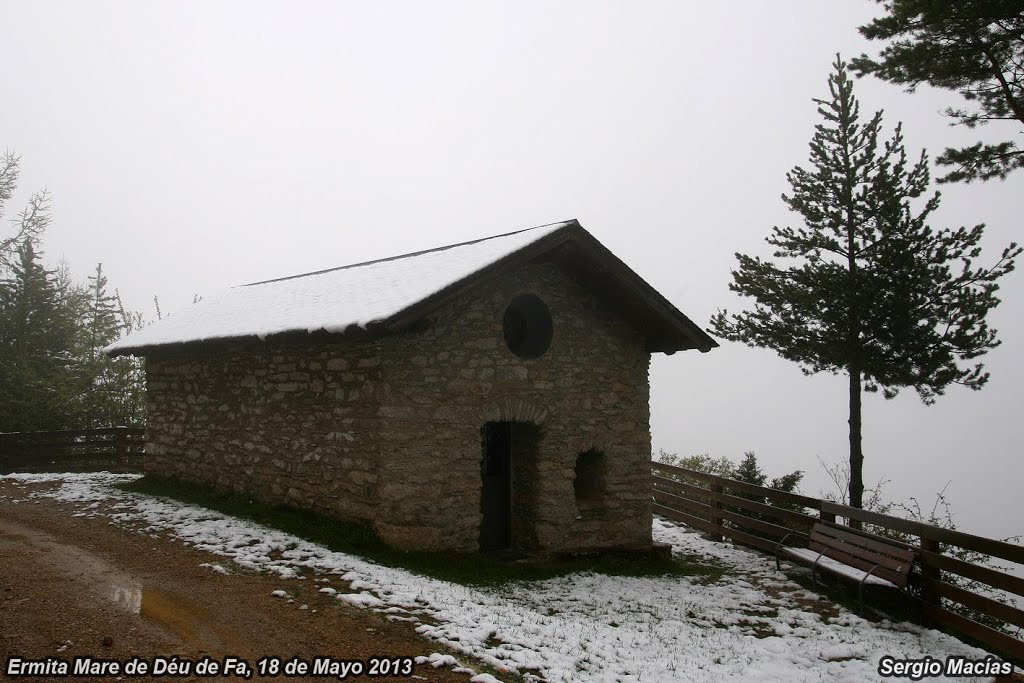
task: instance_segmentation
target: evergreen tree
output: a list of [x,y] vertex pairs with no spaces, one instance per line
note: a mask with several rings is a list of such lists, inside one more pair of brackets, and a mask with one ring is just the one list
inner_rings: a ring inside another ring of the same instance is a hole
[[[135,358],[108,358],[102,350],[123,332],[143,326],[142,315],[125,311],[118,296],[107,294],[107,281],[100,263],[85,287],[77,283],[64,262],[52,271],[43,266],[39,251],[40,239],[50,221],[49,195],[44,191],[31,196],[25,209],[12,222],[15,231],[8,237],[0,237],[0,425],[0,431],[37,431],[121,425],[140,425],[144,423],[144,375],[142,363]],[[11,152],[0,153],[0,217],[15,191],[20,171],[20,158]]]
[[89,276],[89,285],[90,301],[88,311],[89,315],[87,325],[88,337],[91,356],[96,359],[104,356],[102,349],[119,338],[121,325],[118,320],[118,312],[117,299],[106,292],[107,280],[102,270],[102,263],[98,263],[94,275]]
[[[958,0],[954,2],[938,2],[934,0],[877,0],[887,14],[860,28],[860,33],[870,40],[890,41],[877,60],[864,55],[852,61],[852,68],[860,74],[872,74],[884,80],[904,86],[912,93],[921,84],[959,92],[975,109],[949,108],[945,112],[956,124],[972,128],[994,121],[1016,122],[1018,133],[1024,125],[1024,0]],[[997,144],[976,144],[961,149],[947,148],[936,162],[954,169],[939,182],[983,180],[1003,178],[1013,170],[1024,167],[1024,151],[1012,141]]]
[[[116,369],[119,384],[120,408],[120,420],[117,424],[129,426],[145,426],[145,366],[144,359],[133,356],[121,356],[110,360]],[[129,334],[147,325],[142,314],[137,311],[129,311],[124,307],[119,292],[115,290],[115,295],[121,329],[124,334]]]
[[[746,452],[743,458],[735,469],[732,478],[752,485],[771,488],[786,493],[796,493],[799,484],[803,476],[803,471],[796,471],[768,481],[768,477],[760,467],[755,452]],[[738,492],[734,494],[753,502],[798,512],[805,512],[802,507],[790,504],[785,504],[771,501],[766,496],[752,492]],[[763,521],[778,524],[778,520],[770,515],[738,508],[728,508],[732,512]],[[732,524],[741,529],[745,528],[739,521]],[[756,533],[756,529],[748,529],[752,532]]]
[[768,477],[766,476],[759,466],[754,452],[746,452],[739,465],[736,467],[733,478],[757,486],[764,486]]
[[997,302],[997,280],[1011,270],[1021,250],[1012,243],[992,267],[975,268],[984,227],[933,230],[927,222],[940,203],[937,194],[922,200],[918,211],[911,205],[927,191],[929,179],[927,157],[908,165],[899,125],[890,139],[880,142],[881,112],[863,124],[845,64],[838,56],[829,79],[830,100],[815,100],[824,122],[817,125],[810,146],[812,169],[796,167],[786,176],[793,192],[781,198],[803,221],[803,227],[775,227],[766,241],[775,249],[774,258],[790,262],[787,267],[740,253],[730,290],[754,299],[753,309],[732,316],[722,310],[711,320],[712,330],[723,338],[773,350],[800,365],[806,375],[824,371],[848,376],[849,406],[850,505],[861,507],[863,490],[861,392],[881,390],[890,399],[903,387],[913,387],[927,404],[953,383],[980,390],[989,377],[979,362],[962,368],[961,361],[973,361],[1000,343],[984,319]]
[[123,420],[123,379],[114,359],[108,358],[102,349],[120,337],[122,327],[118,317],[118,307],[115,297],[106,292],[107,280],[99,263],[94,274],[88,278],[89,301],[84,322],[84,339],[88,341],[84,350],[85,374],[89,381],[84,398],[86,410],[86,423],[89,429],[121,424]]
[[8,276],[0,284],[0,384],[6,388],[0,395],[0,431],[33,431],[76,427],[79,410],[76,300],[74,291],[69,289],[55,271],[47,270],[42,264],[34,239],[23,241],[17,251],[17,261],[13,263]]
[[[9,271],[18,259],[18,250],[27,240],[38,240],[50,222],[50,195],[44,190],[31,195],[26,208],[11,222],[15,228],[14,234],[9,237],[0,238],[0,274]],[[7,201],[13,196],[20,173],[20,156],[6,150],[0,156],[0,219],[4,216]]]

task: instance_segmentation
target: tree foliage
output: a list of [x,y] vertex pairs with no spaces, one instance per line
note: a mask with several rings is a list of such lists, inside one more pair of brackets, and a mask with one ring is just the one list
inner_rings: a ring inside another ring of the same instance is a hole
[[[889,41],[876,59],[863,55],[851,62],[852,68],[861,75],[870,74],[913,91],[922,84],[957,92],[966,100],[968,107],[950,107],[944,112],[956,124],[972,128],[995,121],[1015,123],[1019,134],[1024,123],[1024,0],[960,0],[953,2],[930,0],[878,0],[887,13],[858,29],[869,40]],[[940,182],[983,180],[1006,177],[1013,170],[1024,167],[1024,151],[1015,142],[1007,141],[996,144],[977,143],[964,148],[947,148],[936,161],[953,169]]]
[[[702,472],[786,493],[797,493],[803,475],[803,471],[795,471],[769,480],[767,474],[760,468],[755,451],[747,451],[738,464],[723,455],[715,459],[708,454],[701,454],[683,457],[660,450],[657,462],[673,466]],[[805,511],[800,506],[778,503],[759,493],[742,491],[732,493],[749,501],[798,512]],[[772,523],[778,523],[772,516],[732,506],[725,508],[730,512],[747,517]],[[678,481],[685,480],[685,476],[675,476],[670,471],[664,470],[661,475]],[[746,528],[742,523],[729,521],[728,525],[742,529]],[[702,485],[706,488],[708,484],[688,481],[686,483]]]
[[729,478],[733,477],[735,470],[735,463],[725,456],[715,458],[708,454],[699,454],[688,456],[680,456],[676,453],[672,453],[660,450],[656,460],[660,463]]
[[715,458],[707,454],[684,456],[660,450],[656,461],[663,464],[693,470],[726,478],[734,479],[757,486],[763,486],[787,493],[796,493],[803,476],[803,471],[797,471],[769,480],[767,475],[761,469],[755,452],[751,451],[746,452],[738,464],[724,456]]
[[91,380],[83,397],[86,423],[89,429],[122,424],[140,424],[143,418],[142,409],[144,385],[140,360],[130,357],[111,358],[104,353],[104,348],[139,325],[141,316],[126,313],[118,295],[107,291],[107,279],[103,273],[102,264],[98,264],[95,273],[88,278],[88,301],[83,320],[84,326],[86,374]]
[[[757,486],[770,488],[774,490],[786,493],[796,493],[803,476],[803,471],[797,471],[769,480],[768,475],[761,470],[754,452],[746,452],[743,458],[736,467],[732,478]],[[766,496],[751,492],[739,492],[738,496],[757,503],[800,512],[804,511],[801,507],[789,504],[780,503],[769,500]],[[730,508],[733,512],[771,523],[777,523],[778,520],[771,516],[738,508]]]
[[0,281],[0,383],[5,387],[0,401],[0,431],[33,431],[64,427],[76,422],[75,397],[82,381],[77,361],[77,329],[74,308],[79,301],[78,292],[55,272],[44,267],[33,239],[27,239],[16,248],[17,257],[5,278]]
[[1012,243],[991,266],[977,266],[984,226],[933,229],[928,222],[939,205],[939,194],[926,197],[929,181],[928,159],[924,153],[913,164],[907,158],[900,125],[889,139],[882,139],[881,111],[863,123],[845,63],[838,56],[828,82],[830,99],[815,101],[823,121],[817,125],[810,146],[810,168],[796,167],[786,175],[792,192],[781,199],[803,222],[797,227],[774,227],[767,240],[777,261],[736,253],[739,266],[732,273],[731,290],[754,301],[751,309],[732,315],[723,310],[711,319],[712,332],[723,338],[773,350],[798,364],[806,374],[825,372],[849,376],[850,421],[851,505],[860,506],[862,493],[861,391],[879,391],[891,399],[904,387],[913,387],[927,404],[955,383],[979,390],[989,378],[978,358],[1000,343],[986,322],[987,313],[999,303],[997,281],[1012,269],[1020,249]]
[[[11,222],[14,228],[14,234],[8,237],[0,237],[0,269],[8,269],[12,267],[20,246],[29,240],[38,240],[50,222],[50,197],[46,189],[32,194],[27,205]],[[20,173],[20,157],[12,152],[6,151],[0,154],[0,219],[4,216],[7,202],[11,199],[16,189]]]
[[[14,234],[0,239],[0,387],[0,431],[37,431],[114,426],[122,424],[139,425],[143,422],[141,366],[135,358],[109,358],[101,350],[130,328],[140,326],[142,317],[125,312],[117,297],[109,295],[101,264],[86,285],[75,282],[66,263],[53,269],[45,267],[40,247],[43,234],[51,219],[48,195],[42,191],[31,196],[25,209],[12,221]],[[0,159],[0,215],[17,188],[20,159],[7,152]]]

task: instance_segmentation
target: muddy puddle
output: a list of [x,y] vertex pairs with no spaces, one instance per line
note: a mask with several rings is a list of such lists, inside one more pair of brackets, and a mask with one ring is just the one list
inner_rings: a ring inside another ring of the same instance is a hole
[[128,573],[101,557],[76,546],[65,544],[39,531],[0,519],[0,552],[15,554],[36,551],[44,553],[50,566],[60,569],[78,586],[80,591],[97,601],[108,604],[125,614],[126,618],[140,618],[176,636],[184,643],[202,652],[217,655],[223,654],[236,639],[213,626],[209,613],[203,608],[183,598],[161,590]]

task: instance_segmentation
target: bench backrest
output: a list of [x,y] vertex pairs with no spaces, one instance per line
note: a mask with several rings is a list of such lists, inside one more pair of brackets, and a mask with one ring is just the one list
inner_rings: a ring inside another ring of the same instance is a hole
[[878,565],[873,574],[889,581],[902,588],[907,585],[915,554],[913,550],[890,544],[880,540],[863,536],[852,531],[834,528],[819,523],[813,527],[809,540],[809,547],[816,552],[822,553],[844,564],[866,571]]

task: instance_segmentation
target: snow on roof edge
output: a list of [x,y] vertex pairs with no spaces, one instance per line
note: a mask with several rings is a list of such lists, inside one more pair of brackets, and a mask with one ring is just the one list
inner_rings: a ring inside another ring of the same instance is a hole
[[544,228],[553,228],[553,230],[572,224],[577,223],[576,219],[565,220],[476,239],[408,253],[314,271],[237,285],[233,287],[248,287],[268,284],[310,276],[320,275],[340,270],[352,269],[360,267],[374,265],[379,263],[398,260],[475,244],[487,241],[506,237]]
[[[271,335],[292,332],[344,332],[354,327],[363,329],[403,311],[559,230],[579,224],[575,218],[440,247],[312,272],[238,285],[121,338],[103,349],[106,354],[119,355],[154,347],[256,337],[262,340]],[[407,267],[418,262],[421,268]],[[328,285],[318,289],[314,283]]]

